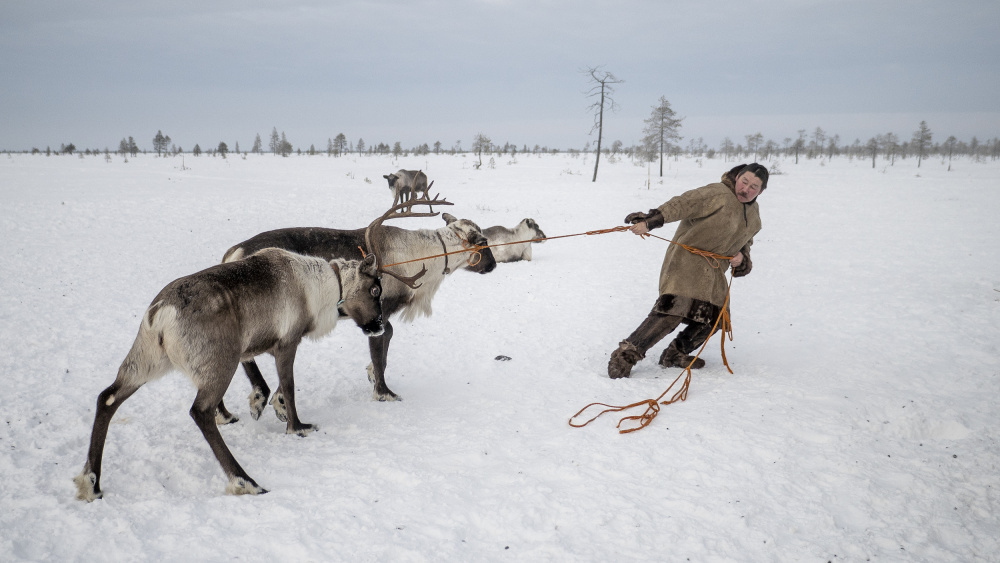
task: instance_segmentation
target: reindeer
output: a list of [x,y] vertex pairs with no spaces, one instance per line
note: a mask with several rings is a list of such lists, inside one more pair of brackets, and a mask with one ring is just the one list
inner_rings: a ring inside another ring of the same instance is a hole
[[73,479],[77,486],[77,498],[89,502],[102,497],[100,482],[103,451],[110,422],[118,407],[142,386],[176,368],[189,376],[199,391],[189,412],[204,436],[229,480],[226,490],[228,494],[260,494],[268,492],[247,475],[227,447],[217,427],[216,412],[240,362],[266,352],[274,356],[287,415],[286,432],[304,436],[316,428],[299,420],[294,403],[293,366],[297,347],[304,336],[316,339],[332,331],[340,318],[352,318],[366,335],[374,337],[384,332],[380,279],[374,254],[360,260],[333,259],[329,261],[270,247],[253,254],[243,260],[217,265],[169,283],[156,296],[144,314],[135,342],[119,369],[114,383],[99,394],[87,461],[81,473]]
[[[484,246],[488,244],[479,227],[469,219],[458,219],[448,213],[442,214],[445,224],[443,228],[411,230],[382,225],[385,220],[404,217],[431,217],[439,213],[400,212],[406,203],[396,205],[365,228],[350,230],[322,228],[287,228],[262,233],[232,247],[224,255],[223,262],[236,260],[263,247],[278,247],[327,259],[359,256],[362,245],[378,256],[379,264],[390,264],[467,249],[469,245]],[[393,272],[382,269],[389,277],[383,279],[382,305],[385,318],[383,334],[368,337],[371,362],[367,367],[368,379],[373,385],[373,400],[395,401],[401,398],[386,386],[384,375],[393,328],[389,318],[397,313],[403,320],[411,321],[419,316],[432,314],[431,302],[441,284],[447,276],[460,269],[484,274],[495,270],[496,262],[490,249],[485,247],[478,253],[478,259],[469,260],[467,254],[452,254],[424,261],[392,266]],[[258,419],[266,405],[270,391],[256,363],[251,359],[242,363],[253,388],[248,398],[252,417]],[[284,388],[280,388],[270,402],[279,420],[284,420]],[[220,401],[219,421],[231,421],[235,418]],[[435,198],[421,204],[453,205],[448,201]],[[419,285],[414,282],[418,276],[424,276]]]
[[[415,199],[422,199],[427,200],[429,197],[429,190],[433,184],[432,180],[429,185],[426,174],[419,170],[406,170],[400,169],[399,171],[383,176],[388,182],[390,188],[394,195],[393,206]],[[423,198],[418,197],[420,192],[423,192]],[[405,207],[406,211],[410,211],[412,207]],[[429,211],[433,211],[432,206]]]
[[514,262],[522,260],[530,261],[532,257],[531,241],[517,244],[508,244],[517,241],[525,241],[536,240],[540,244],[546,238],[545,234],[534,220],[530,218],[525,218],[516,226],[512,229],[501,226],[488,227],[483,232],[492,245],[496,245],[492,248],[496,262]]

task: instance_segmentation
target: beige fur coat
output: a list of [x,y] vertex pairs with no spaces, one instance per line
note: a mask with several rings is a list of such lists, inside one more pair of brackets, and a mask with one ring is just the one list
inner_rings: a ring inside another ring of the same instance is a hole
[[[746,264],[736,271],[737,276],[749,272],[750,262],[749,250],[754,236],[762,229],[757,200],[747,204],[740,203],[735,195],[734,179],[724,174],[722,181],[691,190],[671,199],[659,207],[665,223],[680,221],[672,240],[696,248],[727,256],[743,251]],[[722,260],[718,268],[713,268],[706,258],[694,254],[673,243],[666,252],[659,277],[659,294],[673,296],[706,302],[720,308],[724,303],[727,290],[726,273],[730,263]]]

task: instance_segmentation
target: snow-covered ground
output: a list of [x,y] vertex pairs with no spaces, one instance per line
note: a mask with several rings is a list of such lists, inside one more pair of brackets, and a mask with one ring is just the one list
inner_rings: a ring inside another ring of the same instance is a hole
[[[383,175],[399,168],[422,168],[454,206],[446,211],[488,226],[535,218],[549,237],[613,227],[630,211],[648,209],[685,190],[715,181],[733,164],[716,159],[669,161],[662,183],[650,167],[602,160],[598,182],[592,184],[593,157],[519,155],[475,171],[472,156],[430,156],[399,159],[358,157],[138,158],[0,156],[0,370],[6,390],[0,432],[0,561],[184,560],[377,561],[996,561],[1000,550],[999,338],[1000,334],[1000,163],[896,162],[783,160],[760,201],[764,228],[755,242],[752,274],[733,283],[734,340],[725,349],[736,375],[725,372],[714,336],[705,353],[707,367],[695,373],[687,401],[665,407],[649,428],[619,436],[611,414],[580,430],[567,425],[569,417],[591,401],[624,404],[659,396],[679,372],[656,367],[661,342],[625,381],[606,378],[608,355],[650,310],[665,242],[619,233],[561,239],[534,246],[534,261],[501,265],[488,276],[458,271],[440,288],[431,317],[396,325],[386,380],[403,402],[372,402],[366,338],[350,323],[300,348],[296,367],[299,415],[321,429],[305,438],[287,435],[269,408],[257,422],[247,412],[248,381],[238,372],[225,401],[242,420],[221,430],[238,461],[270,493],[256,497],[226,496],[224,475],[188,413],[195,392],[189,380],[176,373],[146,386],[121,407],[112,424],[104,456],[103,501],[76,501],[72,478],[83,467],[97,394],[112,382],[150,300],[169,281],[217,263],[228,247],[263,230],[291,226],[361,227],[392,202]],[[409,229],[444,225],[436,218],[396,221]],[[264,375],[276,387],[273,362],[262,356]]]

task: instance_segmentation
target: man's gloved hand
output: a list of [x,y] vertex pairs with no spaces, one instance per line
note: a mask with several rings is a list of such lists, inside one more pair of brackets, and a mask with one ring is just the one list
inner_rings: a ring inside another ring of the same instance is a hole
[[648,217],[648,213],[638,212],[634,212],[627,215],[624,221],[627,224],[636,224],[642,221],[645,221]]
[[625,217],[625,223],[634,224],[645,221],[648,231],[663,226],[664,222],[663,216],[659,209],[654,208],[647,213],[637,212],[631,213]]
[[749,245],[745,245],[740,252],[742,255],[742,261],[739,265],[732,267],[732,273],[733,277],[742,277],[748,275],[752,269],[752,262],[750,256]]

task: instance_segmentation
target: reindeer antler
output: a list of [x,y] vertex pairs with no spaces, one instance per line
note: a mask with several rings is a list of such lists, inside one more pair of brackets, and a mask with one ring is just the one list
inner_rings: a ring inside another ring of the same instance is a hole
[[[379,272],[392,276],[412,289],[420,287],[415,282],[426,273],[426,266],[422,264],[421,271],[412,276],[403,276],[381,268],[382,260],[378,255],[371,241],[371,232],[378,227],[385,221],[391,219],[410,217],[435,217],[441,212],[412,212],[412,205],[454,205],[445,199],[439,199],[437,194],[433,200],[423,200],[409,201],[392,206],[381,216],[371,222],[365,231],[365,244],[369,252],[375,254]],[[404,208],[408,208],[406,212],[400,212]]]

